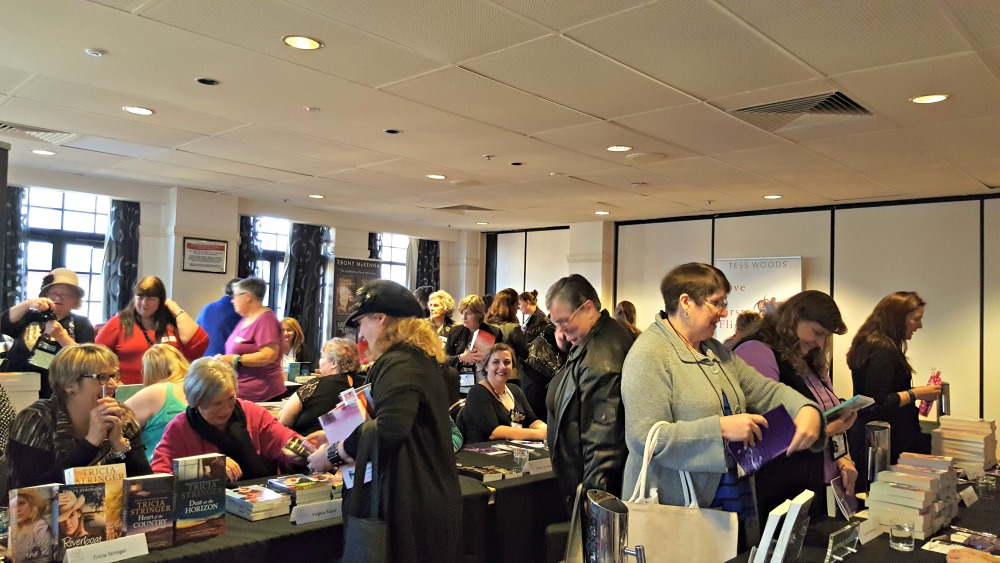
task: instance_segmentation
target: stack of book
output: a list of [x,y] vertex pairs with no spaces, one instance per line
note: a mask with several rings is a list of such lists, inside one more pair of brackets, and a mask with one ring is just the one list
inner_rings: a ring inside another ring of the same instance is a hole
[[293,506],[306,504],[314,502],[331,500],[332,488],[331,484],[322,479],[316,479],[303,474],[294,474],[271,479],[267,483],[267,487],[275,491],[289,495]]
[[984,471],[997,465],[997,451],[996,424],[994,420],[962,418],[951,416],[940,416],[939,421],[940,426],[932,431],[932,452],[937,455],[953,457],[955,465],[966,471],[970,477],[981,475]]
[[[916,473],[892,470],[880,471],[875,482],[871,483],[866,503],[869,508],[869,517],[876,520],[888,531],[892,519],[899,518],[914,521],[914,538],[922,540],[927,539],[943,525],[943,521],[935,511],[933,505],[938,501],[942,486],[940,475]],[[899,464],[892,468],[899,469]]]
[[458,469],[459,474],[486,482],[498,481],[504,479],[523,477],[523,472],[515,472],[511,470],[493,465],[482,466],[460,465]]
[[248,520],[255,521],[289,514],[291,507],[291,498],[287,495],[274,491],[259,485],[252,485],[226,490],[226,511]]
[[339,471],[335,473],[326,472],[309,475],[311,479],[318,480],[328,483],[331,487],[331,498],[336,499],[342,498],[344,486],[344,479]]
[[949,457],[904,452],[900,455],[899,464],[890,467],[891,470],[917,474],[932,475],[940,477],[940,486],[937,499],[931,507],[933,516],[940,521],[940,527],[949,525],[952,519],[956,517],[958,512],[958,479],[953,459]]

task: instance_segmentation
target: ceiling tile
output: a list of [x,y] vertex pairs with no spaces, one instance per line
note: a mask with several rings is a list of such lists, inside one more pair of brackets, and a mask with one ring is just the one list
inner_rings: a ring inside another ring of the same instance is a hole
[[340,171],[324,175],[324,177],[342,182],[351,183],[372,188],[377,188],[384,191],[383,195],[389,198],[400,195],[438,194],[455,189],[452,185],[446,184],[442,185],[426,180],[411,179],[367,169],[355,168]]
[[255,183],[255,179],[191,168],[158,162],[138,160],[131,160],[113,168],[119,170],[141,172],[169,178],[174,178],[180,181],[189,181],[229,188],[235,188],[249,185]]
[[190,168],[194,168],[221,173],[274,182],[285,182],[301,178],[302,175],[291,172],[202,155],[181,150],[171,150],[161,152],[145,158],[148,160]]
[[709,157],[696,157],[656,164],[646,167],[652,172],[689,184],[713,189],[726,193],[727,189],[771,183],[771,181]]
[[961,167],[983,184],[987,186],[1000,187],[1000,158],[993,158],[989,159],[984,159],[962,163]]
[[324,195],[328,201],[323,202],[327,204],[343,205],[349,202],[366,202],[380,199],[385,196],[379,192],[357,184],[321,177],[309,177],[286,182],[281,185],[301,188],[303,195],[315,194]]
[[971,1],[950,1],[942,4],[954,14],[962,27],[966,31],[976,49],[983,49],[995,47],[1000,47],[1000,3],[995,2]]
[[717,109],[705,104],[691,105],[667,109],[616,119],[616,122],[640,132],[686,148],[698,153],[709,155],[725,152],[782,144],[786,142],[778,137],[748,124]]
[[591,2],[575,0],[548,0],[540,2],[536,0],[493,0],[496,2],[537,21],[558,30],[563,30],[573,26],[592,21],[647,3],[650,0],[603,0],[599,2]]
[[695,0],[677,0],[669,2],[659,2],[571,30],[567,35],[608,56],[676,88],[703,100],[721,96],[819,77],[816,72],[789,55],[712,3]]
[[[600,122],[536,134],[534,138],[585,154],[614,162],[620,165],[628,165],[632,163],[627,158],[628,154],[641,153],[659,153],[665,155],[665,159],[675,159],[695,156],[692,152],[675,145],[660,141],[613,123]],[[606,147],[613,145],[631,146],[632,150],[625,152],[609,152]]]
[[850,172],[845,167],[799,146],[793,145],[778,146],[716,154],[715,158],[730,164],[766,177],[781,181],[790,181],[800,178],[820,176],[830,176]]
[[693,102],[689,97],[562,37],[552,37],[492,54],[466,63],[461,66],[493,79],[567,107],[605,119]]
[[900,198],[902,194],[874,181],[870,178],[859,174],[846,174],[815,178],[806,178],[790,182],[795,187],[824,197],[837,202],[880,200],[892,198]]
[[382,90],[444,110],[517,132],[527,134],[592,122],[595,118],[516,89],[458,67],[449,67],[387,86]]
[[151,0],[88,0],[91,2],[114,8],[122,11],[131,12],[136,9],[149,2]]
[[647,195],[658,195],[675,191],[687,191],[695,189],[696,187],[667,177],[658,175],[642,169],[626,167],[575,175],[577,178],[626,192]]
[[[430,189],[441,189],[447,187],[451,189],[463,186],[457,186],[452,183],[466,181],[477,182],[482,186],[497,185],[502,181],[444,167],[406,159],[397,159],[369,165],[362,168],[392,175],[411,181],[416,181]],[[434,180],[425,177],[429,174],[439,174],[447,177],[442,180]]]
[[802,60],[827,75],[894,64],[905,61],[934,57],[969,50],[970,46],[952,23],[945,10],[945,2],[934,0],[840,0],[833,2],[794,2],[785,0],[748,2],[737,0],[717,0],[736,15]]
[[339,164],[271,150],[217,138],[207,138],[199,141],[183,145],[179,150],[249,164],[253,164],[269,168],[308,175],[320,175],[346,168]]
[[896,169],[875,171],[870,173],[871,178],[886,186],[891,190],[900,192],[909,197],[926,197],[930,195],[960,195],[982,193],[987,191],[983,184],[958,167],[950,164],[929,166],[915,166]]
[[0,66],[0,94],[6,94],[11,92],[19,85],[32,76],[31,72],[5,66]]
[[69,146],[93,151],[138,158],[142,158],[168,150],[162,147],[146,145],[91,135],[84,135],[62,144],[62,146]]
[[845,137],[812,141],[803,144],[818,153],[858,171],[866,171],[945,163],[942,158],[902,131],[886,131]]
[[[912,62],[840,75],[834,78],[850,96],[874,113],[906,127],[941,121],[948,121],[1000,114],[1000,79],[992,74],[977,55],[971,53],[952,57]],[[908,101],[917,95],[949,93],[950,99],[934,104],[915,104]]]
[[393,159],[390,155],[342,144],[289,131],[254,125],[218,135],[222,138],[254,146],[316,159],[352,166],[360,166]]
[[1000,146],[1000,116],[989,117],[934,124],[911,128],[912,133],[933,148],[937,152],[958,162],[983,159],[996,157]]
[[[247,2],[240,0],[171,0],[154,3],[138,12],[141,16],[222,41],[363,84],[375,86],[392,82],[443,66],[440,62],[393,42],[319,15],[312,11],[283,2]],[[291,33],[314,37],[324,42],[326,47],[315,51],[304,51],[287,47],[280,38]]]

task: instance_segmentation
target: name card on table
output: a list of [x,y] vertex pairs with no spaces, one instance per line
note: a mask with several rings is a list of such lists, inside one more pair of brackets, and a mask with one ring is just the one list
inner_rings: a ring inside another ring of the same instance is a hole
[[552,472],[552,468],[551,459],[548,457],[543,457],[539,459],[531,459],[525,463],[523,471],[525,473],[535,475],[543,473],[548,473]]
[[63,563],[74,563],[93,562],[108,563],[145,555],[149,553],[145,534],[137,534],[103,542],[71,548],[66,550]]
[[342,499],[333,499],[328,501],[323,501],[298,505],[292,508],[289,522],[298,525],[333,519],[343,515],[342,504]]
[[958,492],[958,494],[962,501],[965,503],[966,507],[970,507],[978,501],[978,496],[972,486],[970,486]]

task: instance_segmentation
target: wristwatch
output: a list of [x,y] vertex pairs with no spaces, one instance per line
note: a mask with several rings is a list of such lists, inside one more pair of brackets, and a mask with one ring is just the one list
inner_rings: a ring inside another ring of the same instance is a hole
[[110,452],[108,457],[113,460],[124,461],[128,454],[131,450],[131,445],[130,441],[126,439],[125,441],[126,447],[121,451],[116,453],[112,451]]
[[327,458],[329,463],[335,468],[337,468],[345,464],[339,453],[339,443],[330,446],[327,451]]

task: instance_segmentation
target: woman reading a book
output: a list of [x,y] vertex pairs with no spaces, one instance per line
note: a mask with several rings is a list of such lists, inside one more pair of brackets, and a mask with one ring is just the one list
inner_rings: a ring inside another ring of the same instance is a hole
[[342,338],[332,338],[324,344],[319,361],[319,375],[300,387],[288,400],[278,415],[278,421],[303,435],[307,435],[320,429],[318,418],[333,409],[341,400],[340,393],[354,386],[353,376],[360,368],[359,355],[357,345],[349,340]]
[[729,440],[754,446],[761,438],[761,427],[768,424],[761,414],[782,406],[794,420],[794,435],[787,449],[788,455],[813,447],[818,452],[825,444],[822,414],[815,403],[786,386],[762,376],[712,337],[720,321],[727,316],[727,295],[732,288],[722,271],[710,265],[691,262],[672,269],[660,283],[665,309],[636,340],[623,366],[622,393],[625,410],[628,457],[626,461],[623,498],[631,497],[641,468],[648,431],[658,420],[667,422],[654,446],[646,487],[658,489],[660,504],[684,505],[679,471],[689,471],[699,506],[739,513],[741,521],[755,516],[749,480],[738,479],[735,461],[724,443]]
[[157,473],[172,473],[172,461],[177,458],[212,453],[221,453],[227,456],[226,465],[227,478],[230,482],[276,475],[281,461],[290,464],[300,463],[302,437],[280,423],[265,409],[252,402],[237,398],[238,378],[231,365],[213,358],[202,358],[192,363],[184,382],[184,393],[188,403],[186,410],[168,423],[153,457],[152,466]]
[[[865,452],[865,424],[875,420],[888,422],[891,427],[890,463],[895,464],[901,452],[931,453],[930,437],[921,431],[916,401],[934,401],[940,397],[940,385],[913,386],[912,378],[913,370],[906,356],[907,343],[921,327],[926,303],[914,292],[896,292],[885,297],[880,301],[855,335],[847,355],[847,364],[851,370],[855,394],[868,396],[875,400],[874,408],[861,413],[857,422],[849,433],[850,446],[856,453]],[[867,475],[862,475],[862,485],[867,485]],[[867,462],[866,453],[859,461]]]
[[[422,308],[408,289],[390,280],[375,280],[364,285],[359,291],[354,311],[348,320],[370,344],[375,361],[369,372],[376,421],[378,482],[369,485],[379,487],[382,505],[369,513],[369,517],[386,519],[389,524],[389,550],[393,561],[431,561],[449,563],[457,560],[461,523],[461,498],[452,444],[447,389],[439,364],[445,360],[439,338],[423,316]],[[336,444],[320,446],[310,458],[310,468],[315,471],[328,471],[345,464],[352,464],[359,450],[361,431],[360,426],[346,439]],[[347,494],[366,494],[357,486]],[[346,524],[349,528],[354,522],[349,518]],[[349,542],[345,549],[355,549]]]
[[159,342],[178,348],[189,361],[201,357],[209,345],[209,335],[196,323],[195,319],[171,299],[167,298],[165,285],[159,277],[148,276],[139,281],[133,289],[134,295],[128,306],[108,321],[97,334],[95,342],[107,346],[118,356],[121,367],[123,384],[142,384],[141,362],[144,353]]
[[54,358],[50,367],[53,396],[49,399],[41,399],[18,413],[13,426],[8,456],[9,470],[7,481],[8,489],[63,481],[63,473],[66,468],[124,462],[130,477],[151,473],[145,454],[139,425],[131,409],[115,400],[113,396],[119,380],[118,359],[107,347],[94,344],[83,344],[62,349]]
[[155,448],[159,443],[167,424],[177,415],[184,412],[188,404],[183,394],[183,380],[189,368],[188,360],[174,347],[163,344],[156,344],[143,355],[143,382],[145,387],[124,402],[132,409],[142,429],[142,439],[146,449],[147,459],[151,462]]
[[[842,402],[833,391],[829,371],[832,355],[832,334],[843,335],[847,330],[838,307],[830,296],[822,292],[810,290],[796,294],[781,304],[775,312],[768,313],[757,328],[735,345],[735,354],[763,375],[791,387],[826,411]],[[846,492],[852,495],[858,472],[846,448],[846,433],[858,417],[855,412],[827,422],[826,432],[831,442],[820,452],[801,451],[789,457],[776,459],[757,472],[755,477],[758,514],[766,514],[787,499],[793,498],[804,489],[811,489],[816,495],[810,509],[815,514],[826,514],[825,486],[839,475]]]
[[470,443],[507,439],[516,440],[545,440],[547,425],[535,415],[520,387],[507,385],[508,378],[517,360],[513,350],[508,344],[493,344],[487,351],[484,360],[485,379],[469,390],[465,405],[460,414],[457,423],[466,441]]

